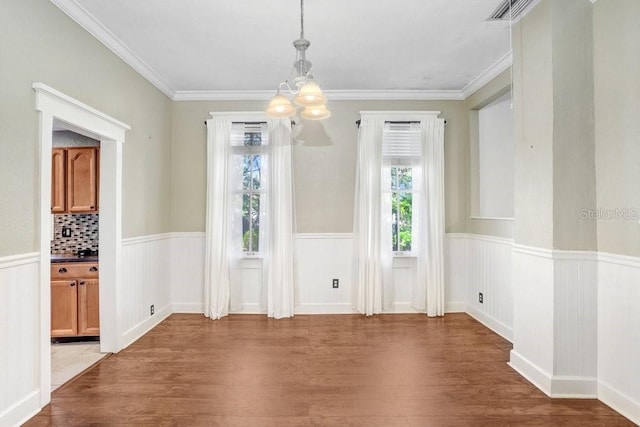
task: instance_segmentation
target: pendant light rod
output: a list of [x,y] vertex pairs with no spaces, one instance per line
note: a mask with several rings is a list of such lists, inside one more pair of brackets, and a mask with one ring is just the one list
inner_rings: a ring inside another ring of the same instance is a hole
[[300,10],[301,8],[301,26],[300,39],[304,39],[304,0],[302,0],[300,1],[301,5]]
[[296,50],[296,60],[291,75],[279,85],[276,94],[265,111],[269,117],[277,118],[290,117],[296,115],[296,108],[284,94],[294,95],[293,103],[305,109],[299,114],[304,118],[311,120],[320,120],[330,117],[331,113],[326,107],[326,99],[317,83],[313,81],[313,77],[310,71],[312,64],[306,60],[306,51],[310,45],[310,41],[304,38],[304,0],[300,0],[300,38],[293,41],[293,45]]

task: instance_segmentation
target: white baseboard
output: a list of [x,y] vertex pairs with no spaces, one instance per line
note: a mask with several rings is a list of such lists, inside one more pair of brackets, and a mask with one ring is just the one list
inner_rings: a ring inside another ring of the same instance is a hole
[[204,303],[172,303],[171,306],[172,313],[191,314],[203,314],[205,310]]
[[546,395],[551,396],[551,376],[514,350],[511,350],[510,355],[510,360],[508,363],[511,367],[526,379],[546,394]]
[[619,392],[607,384],[599,381],[597,387],[598,399],[611,407],[636,424],[640,426],[640,403]]
[[551,397],[556,398],[590,399],[597,399],[597,395],[598,383],[597,378],[589,377],[552,376],[551,393]]
[[123,333],[120,339],[121,341],[119,347],[121,351],[140,338],[172,314],[171,305],[166,305],[166,306],[157,311],[155,315],[151,316],[142,322]]
[[300,304],[295,307],[295,314],[357,314],[357,312],[353,307],[351,303],[319,303],[315,304]]
[[510,342],[513,342],[513,329],[503,323],[470,305],[466,306],[466,312],[472,317],[490,329],[504,338]]
[[0,415],[0,426],[19,426],[37,414],[41,409],[40,405],[39,405],[40,391],[36,390],[8,408]]

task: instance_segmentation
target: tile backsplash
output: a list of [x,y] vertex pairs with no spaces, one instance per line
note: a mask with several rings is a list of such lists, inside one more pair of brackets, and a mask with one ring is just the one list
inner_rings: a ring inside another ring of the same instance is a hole
[[[99,231],[99,214],[61,214],[54,215],[53,228],[53,239],[51,242],[51,254],[74,254],[79,250],[87,249],[98,250],[99,240],[98,229]],[[63,228],[71,228],[71,237],[63,237]]]

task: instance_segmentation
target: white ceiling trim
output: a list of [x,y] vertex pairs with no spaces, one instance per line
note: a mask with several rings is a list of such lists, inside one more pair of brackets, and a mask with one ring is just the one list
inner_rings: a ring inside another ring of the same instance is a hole
[[510,51],[501,58],[481,74],[465,86],[462,91],[463,99],[467,98],[483,87],[501,73],[509,68],[512,64],[512,55]]
[[174,91],[156,72],[137,56],[120,40],[97,20],[85,9],[74,0],[49,0],[67,15],[87,31],[141,75],[162,92],[170,98],[174,97]]
[[[175,101],[203,101],[254,100],[269,100],[273,95],[274,91],[176,91],[155,71],[130,50],[126,45],[74,0],[49,0],[67,15],[87,31],[168,97]],[[339,100],[464,100],[486,84],[510,66],[512,61],[511,54],[507,54],[460,90],[328,90],[324,91],[329,99]],[[540,0],[536,0],[521,14],[520,19],[538,4]]]
[[[323,92],[329,100],[465,100],[463,92],[459,90],[444,90],[442,91],[430,90],[340,90],[324,90]],[[176,91],[172,99],[175,101],[237,101],[252,100],[269,101],[274,95],[276,91],[270,90],[265,91]]]

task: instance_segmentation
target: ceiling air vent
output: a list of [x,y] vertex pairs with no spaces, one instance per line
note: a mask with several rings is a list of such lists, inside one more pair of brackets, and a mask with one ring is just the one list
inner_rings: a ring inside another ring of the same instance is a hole
[[506,20],[515,19],[533,0],[503,0],[488,20]]

